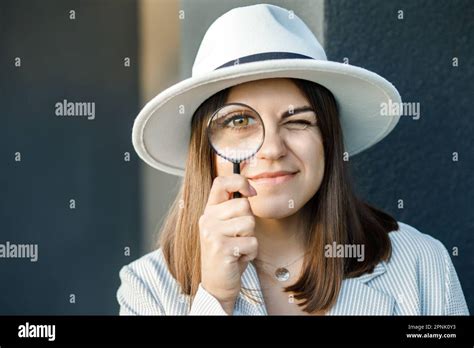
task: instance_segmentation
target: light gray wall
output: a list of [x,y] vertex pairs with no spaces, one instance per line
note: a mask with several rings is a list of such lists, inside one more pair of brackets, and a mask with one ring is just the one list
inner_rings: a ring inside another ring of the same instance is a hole
[[182,47],[181,68],[182,78],[191,76],[191,70],[193,62],[201,41],[207,29],[213,21],[226,12],[236,7],[245,6],[262,3],[266,3],[276,5],[291,10],[303,20],[311,29],[324,47],[323,26],[324,0],[307,0],[291,1],[287,0],[273,1],[228,0],[181,0],[181,6],[186,15],[186,19],[182,23]]

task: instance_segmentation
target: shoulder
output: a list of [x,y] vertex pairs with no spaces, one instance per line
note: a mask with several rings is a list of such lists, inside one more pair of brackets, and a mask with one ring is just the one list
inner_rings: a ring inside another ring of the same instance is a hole
[[442,242],[428,234],[423,233],[416,228],[403,222],[398,221],[399,229],[389,233],[392,247],[392,257],[396,260],[402,258],[406,262],[416,263],[422,266],[424,262],[434,259],[442,260],[449,256],[446,248]]
[[141,278],[146,280],[151,281],[156,278],[157,275],[162,276],[167,276],[168,271],[162,250],[160,248],[148,253],[124,266],[120,269],[120,274],[124,274],[131,273],[135,274]]
[[389,270],[393,272],[403,273],[407,275],[412,274],[417,277],[419,282],[423,277],[428,276],[429,272],[441,275],[449,271],[450,256],[446,248],[442,242],[428,234],[423,233],[416,228],[405,223],[398,221],[399,229],[389,233],[391,243],[392,251],[390,259],[386,264]]
[[171,312],[180,312],[185,310],[185,307],[181,308],[181,304],[185,304],[186,298],[182,296],[181,289],[169,270],[161,248],[159,248],[122,267],[119,273],[121,284],[117,292],[117,299],[121,307],[121,314],[180,314]]
[[131,277],[140,282],[149,290],[153,293],[160,294],[161,292],[168,291],[178,286],[178,285],[170,272],[161,248],[160,248],[148,253],[126,265],[122,267],[119,273],[121,278]]
[[464,314],[468,313],[460,282],[451,259],[450,253],[441,241],[427,234],[421,232],[413,226],[398,221],[399,229],[389,233],[392,247],[392,253],[390,259],[385,263],[386,271],[379,283],[385,284],[398,294],[406,293],[404,306],[420,307],[415,311],[405,311],[409,313],[430,314]]

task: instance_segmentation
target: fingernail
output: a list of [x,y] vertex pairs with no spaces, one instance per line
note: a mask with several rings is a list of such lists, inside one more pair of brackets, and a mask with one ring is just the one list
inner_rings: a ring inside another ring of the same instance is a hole
[[254,188],[250,185],[249,185],[251,193],[252,193],[252,197],[253,196],[257,195],[257,191],[254,189],[256,188]]

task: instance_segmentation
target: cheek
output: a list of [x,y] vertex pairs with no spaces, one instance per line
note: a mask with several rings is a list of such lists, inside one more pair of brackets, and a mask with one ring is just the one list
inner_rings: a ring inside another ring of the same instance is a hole
[[291,147],[292,151],[297,158],[302,172],[302,183],[305,187],[304,193],[311,197],[316,193],[320,186],[324,174],[325,164],[323,143],[321,135],[317,132],[312,132],[314,133],[302,134],[298,137],[296,137],[292,140]]
[[317,132],[309,132],[307,133],[302,133],[297,136],[293,136],[289,143],[292,151],[298,159],[300,167],[306,172],[305,175],[311,176],[315,176],[319,173],[324,173],[324,149],[321,135]]

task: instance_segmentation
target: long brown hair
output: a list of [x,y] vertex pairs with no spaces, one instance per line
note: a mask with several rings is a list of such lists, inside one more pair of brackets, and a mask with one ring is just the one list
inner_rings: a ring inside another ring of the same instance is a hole
[[[399,229],[397,221],[389,215],[358,199],[352,189],[348,165],[344,158],[343,136],[339,121],[336,101],[329,90],[314,82],[298,79],[291,79],[305,95],[316,114],[323,141],[325,164],[325,170],[320,188],[305,205],[302,212],[308,227],[305,235],[308,254],[304,258],[301,276],[293,285],[285,288],[285,292],[292,292],[295,299],[302,300],[299,304],[307,313],[317,313],[327,311],[335,304],[344,278],[355,277],[371,271],[380,261],[389,259],[391,254],[391,246],[388,233]],[[200,260],[200,247],[198,221],[204,210],[216,171],[213,154],[206,133],[207,120],[216,109],[225,104],[229,92],[229,88],[215,94],[203,102],[194,114],[191,123],[191,136],[185,174],[178,194],[170,209],[160,232],[159,243],[170,271],[186,295],[195,296],[201,279]],[[334,242],[341,245],[351,244],[364,245],[364,260],[360,262],[354,258],[325,257],[324,248]]]

